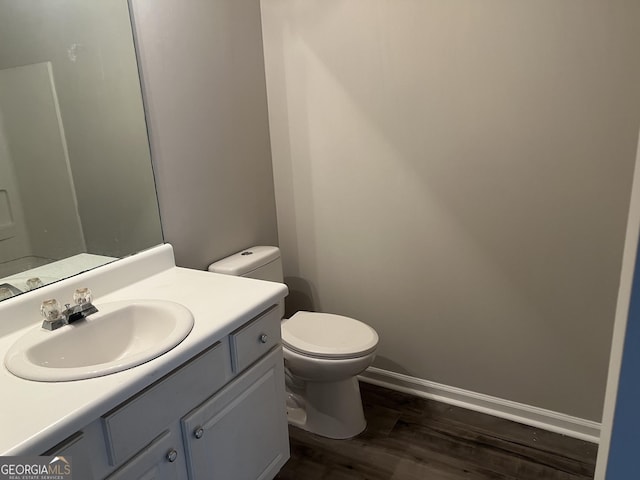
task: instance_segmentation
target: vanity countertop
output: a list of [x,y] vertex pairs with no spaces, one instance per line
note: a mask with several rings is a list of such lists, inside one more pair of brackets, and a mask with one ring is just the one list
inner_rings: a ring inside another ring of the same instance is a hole
[[[25,380],[11,374],[2,363],[0,370],[0,390],[2,394],[0,413],[0,455],[40,454],[158,379],[282,299],[287,293],[287,287],[282,284],[222,275],[172,266],[173,254],[170,246],[157,247],[159,252],[119,261],[56,284],[23,295],[0,304],[0,321],[17,312],[33,311],[34,322],[25,327],[4,333],[0,338],[0,354],[3,358],[10,346],[30,329],[39,327],[38,311],[41,300],[57,293],[62,299],[77,286],[85,284],[94,290],[94,303],[99,309],[101,303],[118,300],[160,299],[177,302],[190,309],[195,319],[194,327],[185,340],[164,355],[136,367],[118,373],[90,379],[64,382],[40,382]],[[124,270],[120,275],[136,281],[119,288],[111,288],[101,285],[101,268],[114,277],[113,270]],[[135,280],[143,271],[154,271],[148,265],[159,254],[164,266],[150,276]],[[12,308],[9,302],[20,302],[19,308]],[[148,262],[138,266],[135,262]]]

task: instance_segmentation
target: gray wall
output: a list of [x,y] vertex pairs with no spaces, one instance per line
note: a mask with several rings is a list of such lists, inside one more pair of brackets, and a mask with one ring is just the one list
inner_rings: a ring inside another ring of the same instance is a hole
[[203,270],[211,262],[254,244],[277,244],[273,179],[271,164],[259,0],[133,0],[133,9],[149,123],[153,158],[165,240],[174,246],[177,265]]
[[640,114],[640,2],[588,0],[505,1],[501,0],[265,0],[262,4],[269,110],[280,243],[295,306],[354,316],[377,328],[381,339],[376,366],[396,372],[597,421],[601,414]]

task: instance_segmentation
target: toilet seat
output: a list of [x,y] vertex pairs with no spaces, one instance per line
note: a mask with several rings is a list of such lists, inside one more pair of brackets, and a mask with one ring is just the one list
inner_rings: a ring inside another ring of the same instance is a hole
[[298,312],[290,318],[282,321],[282,340],[284,345],[291,350],[299,354],[312,357],[331,359],[345,359],[365,356],[375,351],[378,343],[378,336],[375,330],[362,322],[348,317],[332,314],[312,312]]

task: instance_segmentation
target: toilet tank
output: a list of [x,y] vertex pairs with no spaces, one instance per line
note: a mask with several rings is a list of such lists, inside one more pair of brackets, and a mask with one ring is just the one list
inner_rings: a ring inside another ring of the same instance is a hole
[[283,272],[279,248],[271,246],[255,246],[242,251],[211,264],[207,269],[211,272],[277,282],[283,283]]

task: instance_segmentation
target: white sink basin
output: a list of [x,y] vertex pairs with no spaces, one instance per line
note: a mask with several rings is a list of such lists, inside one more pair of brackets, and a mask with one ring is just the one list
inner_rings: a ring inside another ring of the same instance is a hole
[[194,323],[193,315],[187,308],[174,302],[155,300],[137,300],[95,304],[99,311],[87,318],[51,331],[38,327],[28,332],[11,347],[5,357],[5,364],[8,370],[18,377],[30,380],[54,382],[84,379],[107,375],[131,368],[153,359],[169,351],[181,342],[190,332]]

